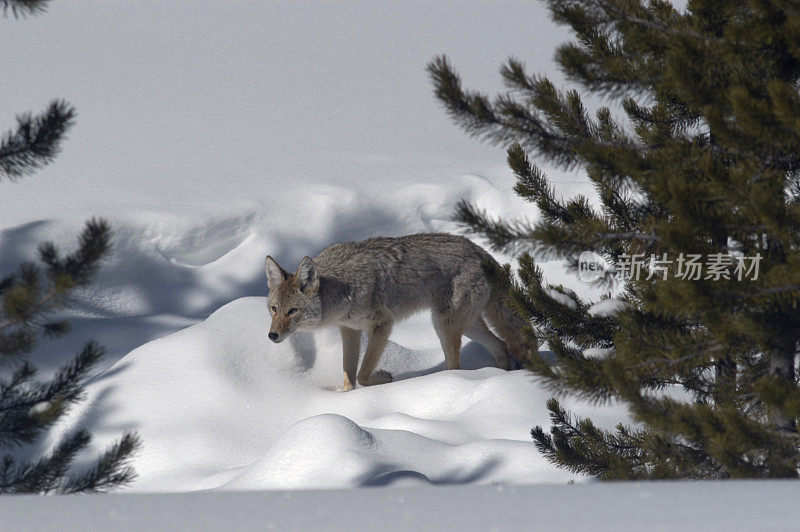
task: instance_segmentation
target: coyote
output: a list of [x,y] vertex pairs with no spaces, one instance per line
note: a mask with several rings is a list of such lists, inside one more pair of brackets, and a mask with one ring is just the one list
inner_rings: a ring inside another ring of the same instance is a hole
[[[433,324],[444,351],[446,369],[458,369],[462,334],[484,345],[492,354],[501,369],[519,367],[526,353],[520,329],[524,322],[502,303],[505,295],[491,285],[484,270],[484,263],[497,264],[486,251],[466,238],[448,234],[416,234],[394,238],[373,238],[360,242],[339,243],[326,248],[314,258],[304,257],[294,274],[289,274],[269,255],[266,259],[266,271],[269,289],[268,306],[272,321],[268,337],[277,344],[297,330],[308,330],[328,326],[338,326],[342,337],[344,378],[343,391],[352,390],[357,383],[367,386],[392,382],[389,372],[375,370],[395,322],[423,309],[431,308]],[[368,341],[361,368],[357,373],[362,330],[367,332]],[[487,326],[487,321],[503,339],[498,338]]]

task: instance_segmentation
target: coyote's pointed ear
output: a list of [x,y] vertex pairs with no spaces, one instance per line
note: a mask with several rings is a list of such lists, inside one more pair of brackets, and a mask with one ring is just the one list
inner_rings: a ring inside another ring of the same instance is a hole
[[268,287],[272,290],[278,287],[283,280],[285,280],[288,275],[277,263],[271,256],[267,256],[265,266],[268,283]]
[[310,257],[304,257],[299,266],[297,272],[298,285],[302,291],[318,289],[319,284],[319,278],[318,278],[316,265]]

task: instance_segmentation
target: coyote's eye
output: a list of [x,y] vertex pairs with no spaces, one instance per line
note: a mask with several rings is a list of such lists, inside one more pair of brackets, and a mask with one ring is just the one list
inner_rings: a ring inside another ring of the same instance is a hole
[[299,310],[296,308],[291,308],[287,313],[287,315],[291,315],[297,312]]
[[277,311],[277,307],[275,306],[271,306],[270,308],[272,312],[276,312]]

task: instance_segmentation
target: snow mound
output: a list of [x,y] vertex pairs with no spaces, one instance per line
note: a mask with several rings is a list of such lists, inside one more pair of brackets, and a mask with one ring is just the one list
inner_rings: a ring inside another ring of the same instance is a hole
[[358,483],[358,479],[368,477],[372,461],[369,456],[375,443],[373,436],[346,417],[334,414],[321,414],[298,422],[281,435],[262,459],[247,467],[242,474],[225,486],[231,488],[249,488],[256,485],[265,488],[325,488]]
[[[396,382],[342,393],[341,346],[337,329],[295,334],[286,342],[275,345],[266,339],[268,320],[265,297],[248,297],[226,304],[203,322],[137,348],[90,382],[86,398],[54,430],[54,438],[83,426],[95,435],[91,454],[99,452],[124,430],[137,430],[145,443],[134,464],[140,476],[130,489],[138,491],[162,491],[327,488],[421,484],[460,484],[566,482],[574,476],[550,466],[532,445],[528,431],[535,425],[549,423],[544,405],[550,394],[536,386],[529,374],[482,366],[488,356],[479,344],[467,344],[462,353],[466,365],[481,369],[441,371],[442,351],[405,348],[402,329],[379,366],[394,373]],[[417,321],[408,331],[425,327]]]

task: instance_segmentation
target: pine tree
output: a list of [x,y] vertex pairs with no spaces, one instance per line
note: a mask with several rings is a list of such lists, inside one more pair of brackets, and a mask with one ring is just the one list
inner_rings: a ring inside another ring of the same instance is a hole
[[[73,471],[71,467],[76,456],[90,444],[91,436],[86,430],[79,430],[67,435],[47,454],[29,461],[16,458],[21,447],[36,442],[82,395],[84,381],[103,353],[103,347],[91,341],[71,360],[45,382],[37,380],[36,368],[24,357],[36,346],[39,337],[54,337],[68,333],[69,322],[58,318],[57,312],[67,306],[75,289],[89,284],[111,248],[111,233],[106,221],[91,219],[80,236],[77,250],[69,254],[61,254],[51,242],[39,246],[39,264],[32,262],[22,264],[18,272],[0,278],[0,417],[0,448],[4,451],[0,468],[0,493],[62,493],[99,492],[127,483],[135,477],[128,460],[139,445],[139,437],[128,432],[92,464],[80,471]],[[17,117],[17,128],[0,137],[0,176],[12,179],[27,175],[50,162],[58,152],[61,140],[74,119],[74,109],[63,101],[53,101],[44,113],[36,116],[28,114]],[[44,9],[46,2],[0,0],[0,8],[16,15],[34,14]]]
[[[496,250],[519,253],[517,277],[498,271],[496,280],[512,287],[512,304],[530,323],[529,337],[547,341],[556,364],[532,357],[526,365],[549,389],[599,402],[617,401],[627,406],[637,424],[607,431],[564,410],[556,399],[550,399],[551,431],[536,426],[531,433],[538,449],[556,465],[605,479],[773,477],[796,477],[799,463],[797,420],[800,415],[800,399],[795,366],[800,327],[800,93],[800,3],[795,1],[690,1],[684,11],[665,1],[609,0],[547,1],[555,21],[569,26],[577,39],[558,48],[555,59],[569,81],[611,103],[590,114],[577,89],[561,91],[546,77],[526,74],[524,64],[511,58],[500,72],[509,90],[494,98],[464,89],[446,56],[438,57],[429,66],[436,94],[453,117],[469,134],[507,146],[507,161],[517,178],[515,192],[538,207],[537,222],[496,220],[471,204],[460,203],[455,217],[469,230],[486,238]],[[547,284],[534,259],[560,258],[575,272],[582,251],[596,251],[612,268],[595,284],[605,287],[622,278],[615,312],[603,312],[568,289]],[[561,199],[536,160],[567,169],[583,169],[598,193],[599,206],[584,197]],[[701,276],[687,275],[688,259],[701,257]],[[621,276],[637,257],[643,262],[640,276]],[[760,267],[742,278],[737,266]]]

